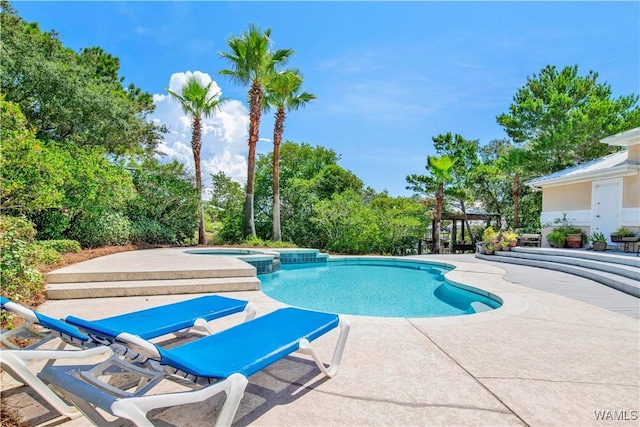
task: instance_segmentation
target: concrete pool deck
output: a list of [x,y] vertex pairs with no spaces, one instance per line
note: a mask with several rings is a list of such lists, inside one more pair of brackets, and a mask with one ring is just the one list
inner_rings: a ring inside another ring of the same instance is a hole
[[[505,304],[499,310],[468,316],[422,319],[349,316],[352,327],[340,370],[334,378],[325,380],[312,362],[296,353],[251,377],[234,425],[273,426],[457,425],[472,426],[519,425],[546,426],[639,425],[640,411],[640,323],[637,318],[562,296],[507,281],[504,274],[513,266],[497,266],[456,255],[425,257],[457,265],[447,278],[460,283],[473,284],[502,298]],[[37,309],[58,318],[71,313],[85,318],[97,318],[196,297],[192,294],[158,296],[47,301]],[[30,425],[86,426],[89,422],[82,417],[72,421],[57,417],[25,387],[19,387],[3,374],[3,395],[11,406],[18,407]],[[212,425],[218,402],[212,399],[201,404],[172,408],[152,414],[153,425],[195,426]],[[536,285],[568,281],[577,287],[590,285],[590,281],[561,273],[529,267],[519,267],[516,279]],[[261,315],[283,305],[258,290],[222,294],[255,302]],[[335,331],[314,342],[320,353],[328,362],[337,336]],[[223,323],[238,321],[229,317]]]

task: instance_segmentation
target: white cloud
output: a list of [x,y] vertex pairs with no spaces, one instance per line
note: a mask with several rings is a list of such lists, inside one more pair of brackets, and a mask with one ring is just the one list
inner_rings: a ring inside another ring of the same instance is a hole
[[[210,175],[222,171],[235,180],[241,183],[246,182],[247,162],[247,147],[249,116],[247,108],[238,100],[226,100],[211,117],[203,118],[202,145],[201,157],[202,161],[203,180],[206,187],[210,180]],[[154,94],[153,98],[156,108],[150,118],[155,122],[165,124],[169,129],[158,149],[169,157],[185,164],[190,170],[194,170],[193,157],[190,144],[192,131],[191,126],[191,118],[183,113],[178,101],[167,94]],[[190,75],[194,75],[199,77],[203,83],[208,84],[213,79],[208,74],[198,71],[192,72],[188,71],[172,74],[169,83],[169,89],[177,93]],[[217,83],[213,81],[210,89],[210,94],[223,93]]]

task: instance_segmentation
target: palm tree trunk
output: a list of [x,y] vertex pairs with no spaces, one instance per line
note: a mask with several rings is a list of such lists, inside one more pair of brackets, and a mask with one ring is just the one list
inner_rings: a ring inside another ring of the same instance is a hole
[[287,116],[283,105],[278,110],[276,117],[274,128],[274,140],[273,163],[273,241],[281,241],[280,207],[279,186],[279,154],[282,136],[284,129],[284,121]]
[[441,181],[438,186],[438,189],[436,195],[436,212],[433,235],[434,240],[433,253],[436,254],[440,254],[441,250],[441,246],[440,237],[442,214],[444,197],[444,185]]
[[256,236],[254,214],[254,189],[255,157],[256,147],[259,137],[259,129],[261,117],[263,92],[261,82],[255,79],[250,90],[250,113],[249,136],[248,159],[248,167],[246,189],[246,195],[244,213],[244,220],[243,237]]
[[198,194],[198,222],[199,226],[198,231],[198,245],[207,245],[204,221],[204,215],[202,197],[202,187],[201,164],[201,120],[199,116],[195,116],[193,121],[192,140],[192,150],[194,159],[195,171],[196,186]]
[[519,178],[520,178],[517,172],[514,177],[514,181],[512,190],[514,205],[514,213],[513,228],[514,230],[518,229],[519,225]]

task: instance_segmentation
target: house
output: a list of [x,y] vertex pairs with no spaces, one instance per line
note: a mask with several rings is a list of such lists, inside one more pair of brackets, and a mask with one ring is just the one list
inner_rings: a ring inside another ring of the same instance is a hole
[[[610,234],[623,225],[636,232],[640,229],[640,127],[602,139],[601,143],[627,148],[627,149],[548,175],[531,180],[526,184],[542,191],[542,205],[541,224],[543,224],[543,242],[548,245],[544,238],[553,228],[544,225],[553,223],[555,219],[565,216],[573,225],[582,229],[588,234],[594,232],[602,232],[610,243]],[[637,251],[636,245],[632,250]]]

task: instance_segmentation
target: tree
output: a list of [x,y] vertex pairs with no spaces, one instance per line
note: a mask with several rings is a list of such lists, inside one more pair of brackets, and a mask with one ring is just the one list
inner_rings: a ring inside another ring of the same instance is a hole
[[518,144],[524,144],[530,149],[532,157],[530,164],[536,174],[546,174],[605,155],[616,149],[599,142],[602,138],[640,125],[640,108],[635,94],[613,98],[611,87],[606,83],[598,83],[598,73],[591,71],[585,76],[578,76],[578,66],[566,67],[559,71],[554,66],[548,65],[542,69],[540,73],[527,78],[526,85],[518,90],[509,108],[509,112],[497,116],[497,122],[504,127],[508,135]]
[[498,166],[509,175],[512,185],[511,194],[512,192],[514,210],[512,226],[514,230],[519,228],[519,214],[521,187],[521,183],[523,178],[527,172],[527,166],[528,151],[524,149],[516,147],[513,147],[506,152],[498,161]]
[[273,145],[274,143],[273,158],[273,241],[281,241],[280,207],[279,174],[280,147],[284,130],[284,125],[287,111],[296,110],[304,106],[312,100],[316,99],[315,95],[308,92],[300,92],[303,80],[299,70],[289,70],[284,72],[272,74],[266,81],[265,87],[266,91],[264,101],[265,109],[272,107],[276,109],[275,116]]
[[271,31],[268,27],[263,33],[258,26],[251,24],[248,31],[243,33],[240,37],[232,36],[226,42],[231,52],[220,52],[221,57],[227,61],[232,68],[221,70],[219,74],[228,76],[236,83],[243,85],[250,85],[248,96],[250,111],[248,150],[248,165],[244,217],[243,236],[256,236],[254,218],[254,178],[256,145],[259,138],[259,129],[263,105],[264,89],[265,80],[276,71],[277,67],[285,65],[289,57],[295,52],[291,49],[280,49],[272,52],[269,47]]
[[350,190],[356,193],[361,193],[363,188],[363,182],[354,174],[350,171],[343,168],[336,164],[331,164],[324,167],[312,180],[312,187],[319,199],[330,199],[334,194],[338,194]]
[[331,198],[318,201],[314,206],[314,213],[310,220],[321,232],[326,249],[333,252],[355,254],[372,253],[376,243],[380,238],[378,224],[372,210],[367,205],[363,204],[359,193],[350,190],[340,193],[336,193]]
[[[293,242],[301,246],[316,247],[321,247],[318,238],[318,230],[309,221],[315,202],[318,198],[318,189],[327,189],[332,186],[331,180],[318,179],[319,175],[328,167],[334,166],[339,169],[335,172],[350,182],[353,174],[336,165],[340,158],[333,150],[318,146],[312,146],[305,143],[297,144],[286,140],[281,146],[280,155],[280,193],[282,240]],[[273,152],[257,156],[255,178],[255,222],[257,235],[265,240],[272,235],[272,220]],[[332,185],[338,185],[343,189],[350,186],[339,184],[342,180],[336,180]]]
[[5,99],[19,105],[30,126],[35,129],[36,138],[44,143],[51,141],[75,143],[85,146],[100,147],[106,152],[118,154],[153,150],[159,141],[159,136],[165,129],[146,120],[147,115],[153,111],[154,105],[151,96],[132,85],[125,89],[122,84],[123,78],[118,75],[119,59],[96,47],[84,49],[79,53],[64,47],[55,31],[42,32],[36,23],[26,23],[4,0],[0,16],[0,64],[0,83]]
[[378,253],[396,255],[405,255],[407,250],[412,250],[416,248],[416,243],[422,239],[427,223],[430,219],[425,207],[417,198],[397,197],[390,197],[385,193],[373,195],[370,204],[376,218],[380,235],[378,242],[379,246],[373,249]]
[[407,181],[410,185],[407,188],[420,193],[427,194],[434,194],[436,201],[436,211],[434,217],[434,228],[433,233],[434,237],[433,248],[433,253],[439,254],[441,249],[440,246],[440,233],[442,216],[445,194],[445,186],[452,181],[452,169],[457,161],[446,155],[440,156],[427,156],[427,169],[429,173],[427,176],[414,174],[407,177]]
[[52,155],[42,143],[36,139],[33,130],[27,128],[26,121],[17,104],[5,101],[0,95],[0,110],[2,125],[0,132],[0,138],[2,145],[0,152],[0,209],[5,214],[18,216],[32,214],[54,207],[60,208],[64,194],[62,190],[63,178],[59,171],[65,166],[58,156]]
[[236,244],[242,241],[243,204],[244,198],[244,192],[240,183],[233,180],[222,171],[211,176],[213,184],[207,209],[216,227],[215,237],[223,242]]
[[168,162],[159,160],[156,156],[141,159],[136,162],[130,161],[127,167],[136,190],[136,197],[129,202],[127,208],[127,215],[131,222],[134,240],[154,244],[182,244],[193,241],[198,221],[197,212],[199,201],[193,177],[186,170],[184,164],[174,160]]
[[[448,193],[459,203],[464,219],[464,225],[466,226],[469,236],[473,235],[467,216],[466,202],[472,200],[473,178],[473,171],[479,166],[478,147],[478,140],[468,140],[457,134],[453,135],[449,131],[447,134],[443,134],[433,137],[434,146],[438,154],[442,155],[446,155],[452,159],[456,159],[455,164],[451,171],[452,181],[448,189]],[[458,237],[454,235],[454,240]]]
[[192,135],[191,144],[195,168],[196,185],[199,196],[198,213],[199,211],[198,245],[206,245],[206,235],[204,223],[204,213],[202,199],[201,153],[202,143],[202,118],[211,116],[225,99],[219,97],[219,93],[210,94],[210,89],[213,82],[205,85],[197,75],[190,75],[182,87],[179,94],[171,90],[167,90],[172,96],[180,102],[183,112],[192,117]]

